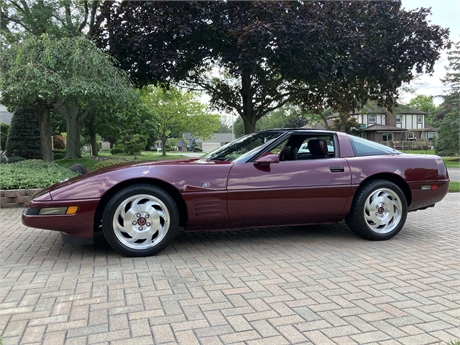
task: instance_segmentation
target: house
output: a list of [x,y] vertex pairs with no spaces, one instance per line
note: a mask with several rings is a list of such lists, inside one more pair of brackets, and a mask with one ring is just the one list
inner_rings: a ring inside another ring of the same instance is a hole
[[231,133],[216,133],[209,139],[205,141],[198,141],[198,143],[204,152],[209,152],[214,150],[232,141],[233,139],[233,134]]
[[[200,139],[196,139],[196,146],[200,148],[204,152],[209,152],[214,150],[232,141],[233,135],[232,133],[216,133],[209,139],[204,141]],[[187,151],[189,145],[194,139],[191,133],[184,133],[183,138],[179,140],[177,145],[179,151]]]
[[413,148],[424,146],[433,146],[432,140],[435,136],[437,129],[426,125],[426,117],[427,113],[422,111],[416,110],[398,109],[395,113],[391,113],[383,109],[366,109],[353,115],[361,125],[362,136],[370,140],[399,148],[405,148],[409,146]]
[[13,114],[9,112],[8,112],[7,108],[1,104],[0,105],[0,123],[4,123],[9,124],[11,123],[11,118],[12,120]]

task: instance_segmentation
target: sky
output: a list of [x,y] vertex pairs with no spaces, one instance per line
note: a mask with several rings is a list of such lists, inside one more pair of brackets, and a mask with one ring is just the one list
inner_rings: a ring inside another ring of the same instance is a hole
[[[431,24],[439,25],[444,28],[450,28],[450,40],[457,43],[460,39],[460,0],[402,0],[402,6],[408,10],[413,10],[422,7],[427,8],[431,8],[431,14],[428,18]],[[418,94],[433,96],[443,94],[443,90],[449,89],[441,83],[440,79],[444,77],[445,73],[445,68],[448,64],[447,56],[447,52],[443,51],[439,60],[436,62],[432,76],[428,74],[421,75],[418,79],[412,82],[410,86],[415,89],[415,94],[409,94],[401,93],[401,103],[407,103]],[[434,97],[435,104],[439,105],[443,100],[439,97]]]

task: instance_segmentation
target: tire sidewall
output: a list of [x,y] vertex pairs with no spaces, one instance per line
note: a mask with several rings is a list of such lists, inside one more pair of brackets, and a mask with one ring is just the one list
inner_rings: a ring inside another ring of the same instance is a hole
[[[400,232],[405,224],[407,216],[407,201],[405,196],[401,189],[397,185],[392,182],[384,180],[374,180],[362,186],[359,190],[352,205],[352,209],[346,219],[346,221],[351,230],[366,238],[373,240],[386,240],[390,239]],[[370,228],[365,219],[364,215],[364,211],[366,203],[371,194],[379,189],[388,189],[394,192],[399,197],[402,206],[400,219],[397,226],[389,232],[385,233],[379,233]]]
[[[162,189],[158,187],[145,184],[139,184],[126,187],[114,194],[105,207],[102,219],[102,228],[105,239],[113,249],[122,254],[129,257],[142,257],[155,255],[163,250],[173,241],[177,234],[179,225],[179,214],[177,206],[172,197]],[[136,250],[128,247],[119,241],[113,228],[113,218],[118,207],[123,201],[130,197],[139,194],[148,194],[160,199],[166,206],[170,215],[168,231],[164,238],[157,244],[149,248]]]

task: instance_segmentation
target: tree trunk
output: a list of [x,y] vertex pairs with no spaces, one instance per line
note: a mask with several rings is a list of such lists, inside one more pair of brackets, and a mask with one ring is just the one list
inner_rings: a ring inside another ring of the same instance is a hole
[[255,112],[252,104],[254,91],[251,86],[251,71],[247,69],[243,71],[242,75],[240,92],[242,99],[242,114],[240,114],[244,122],[245,134],[249,134],[255,132],[256,128],[257,116]]
[[242,117],[244,124],[245,134],[249,134],[255,132],[256,130],[256,122],[255,118],[250,118]]
[[38,118],[40,135],[40,140],[43,158],[44,162],[53,162],[54,158],[52,150],[52,138],[50,124],[50,113],[48,108],[44,108],[39,110],[38,114]]
[[164,136],[161,138],[162,146],[162,155],[165,156],[166,156],[166,143],[168,138]]
[[59,111],[64,118],[66,122],[67,130],[67,137],[66,154],[65,159],[72,159],[81,158],[80,141],[80,136],[82,127],[87,116],[91,113],[92,109],[92,105],[88,104],[85,110],[80,114],[79,109],[77,102],[63,99],[59,103],[55,104],[56,109]]
[[98,156],[99,146],[98,146],[96,133],[92,127],[91,129],[89,129],[90,134],[90,138],[91,146],[92,156],[96,157]]
[[346,132],[346,127],[348,118],[348,114],[341,114],[340,117],[339,131],[342,132]]
[[65,159],[72,159],[81,158],[80,145],[80,134],[81,132],[78,119],[78,109],[74,108],[73,109],[69,109],[67,113],[63,114],[65,118],[67,127],[67,137],[66,154]]

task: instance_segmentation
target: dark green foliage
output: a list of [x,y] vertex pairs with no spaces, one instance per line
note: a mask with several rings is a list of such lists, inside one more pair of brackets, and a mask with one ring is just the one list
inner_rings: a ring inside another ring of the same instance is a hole
[[436,153],[445,156],[460,156],[460,139],[460,106],[459,102],[460,98],[460,42],[459,40],[448,54],[449,65],[447,68],[446,77],[442,80],[445,85],[451,87],[449,91],[443,96],[444,101],[435,117],[434,125],[439,125],[439,136],[436,140]]
[[12,164],[7,164],[2,166],[2,170],[0,176],[0,189],[21,189],[44,188],[63,180],[76,176],[76,174],[67,168],[60,167],[53,162],[47,163],[40,160],[26,160]]
[[[138,85],[186,82],[206,90],[209,94],[213,105],[225,111],[238,113],[243,119],[246,133],[255,131],[257,121],[274,109],[291,102],[319,111],[328,107],[347,115],[370,100],[376,100],[379,105],[390,107],[395,103],[401,83],[411,81],[416,73],[431,72],[441,50],[449,46],[448,30],[429,23],[428,19],[430,11],[424,8],[407,12],[399,1],[190,1],[186,2],[168,1],[123,1],[104,3],[102,13],[107,20],[106,30],[100,34],[101,43],[120,63]],[[217,66],[221,68],[221,72],[211,76],[205,72]]]
[[121,141],[120,145],[124,152],[130,155],[140,154],[143,149],[144,149],[147,142],[147,138],[144,136],[137,134],[133,135],[126,135]]
[[23,161],[27,160],[26,159],[22,157],[18,156],[12,156],[14,157],[9,157],[8,159],[8,163],[15,163]]
[[6,164],[7,163],[7,159],[3,156],[0,156],[0,164]]
[[126,160],[118,159],[107,159],[109,160],[104,160],[99,162],[95,164],[94,169],[95,170],[105,167],[110,166],[116,165],[121,163],[125,163],[127,162]]
[[460,156],[459,140],[460,136],[459,130],[460,128],[460,112],[458,108],[453,108],[449,113],[445,115],[440,125],[439,132],[440,134],[436,141],[436,148],[435,146],[436,153],[442,156],[453,156],[457,157]]
[[66,151],[64,150],[53,150],[53,155],[55,160],[58,159],[63,159],[65,157]]
[[112,155],[114,155],[119,154],[124,152],[123,149],[122,149],[118,147],[115,147],[110,150],[110,151]]
[[0,151],[4,151],[6,147],[6,143],[10,126],[11,125],[9,125],[5,123],[0,123]]
[[[361,134],[360,125],[355,117],[349,117],[346,122],[345,129],[345,133],[346,133],[358,136]],[[336,118],[335,120],[334,118],[334,124],[332,130],[336,130],[339,131],[340,129],[340,119]]]
[[26,159],[41,159],[42,155],[40,139],[40,135],[37,117],[32,108],[18,108],[14,113],[11,123],[6,144],[6,156],[9,157],[18,156],[23,157]]

